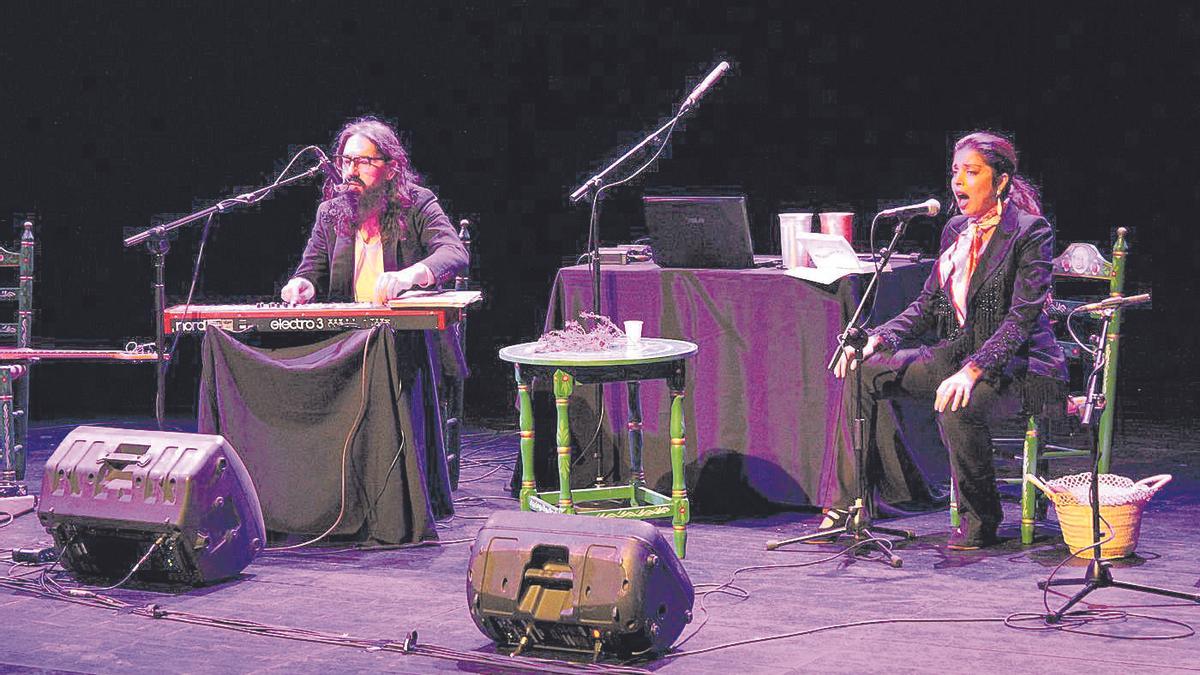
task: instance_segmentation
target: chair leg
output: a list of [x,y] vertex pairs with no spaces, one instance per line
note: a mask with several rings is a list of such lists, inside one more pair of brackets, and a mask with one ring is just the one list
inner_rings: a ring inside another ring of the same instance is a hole
[[950,481],[949,492],[950,522],[952,528],[958,528],[961,523],[961,517],[959,512],[957,490],[956,482],[952,476]]
[[27,468],[28,450],[29,401],[31,381],[31,363],[23,367],[13,385],[13,429],[15,469],[18,480],[24,480]]
[[19,479],[19,467],[16,448],[18,444],[15,435],[15,428],[13,398],[13,389],[14,369],[7,366],[0,366],[0,469],[11,473],[12,478]]
[[[1042,521],[1046,520],[1048,513],[1049,500],[1039,490],[1035,490],[1035,512],[1034,516],[1035,520]],[[1042,478],[1050,476],[1049,461],[1039,456],[1037,467],[1036,475]],[[1044,443],[1043,438],[1045,434],[1039,435],[1039,447]]]
[[463,394],[464,384],[462,378],[455,376],[443,376],[441,380],[442,391],[438,393],[442,407],[443,435],[448,471],[452,489],[457,490],[459,483],[461,463],[461,434],[463,410]]
[[1033,484],[1023,477],[1027,474],[1032,473],[1036,474],[1039,464],[1040,443],[1037,417],[1029,416],[1027,426],[1023,448],[1021,491],[1021,542],[1025,545],[1033,544],[1035,524],[1037,515],[1038,490]]
[[1099,473],[1104,474],[1110,471],[1111,452],[1113,429],[1113,403],[1110,399],[1101,415],[1094,438],[1099,466]]

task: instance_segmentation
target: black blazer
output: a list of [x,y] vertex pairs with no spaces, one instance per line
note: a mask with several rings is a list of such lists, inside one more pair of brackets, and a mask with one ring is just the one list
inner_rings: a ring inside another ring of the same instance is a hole
[[[439,284],[451,278],[468,265],[468,253],[433,192],[420,186],[415,188],[415,204],[400,215],[401,231],[397,240],[383,242],[384,271],[397,271],[418,262],[424,263],[431,271]],[[301,261],[293,277],[301,277],[310,281],[320,293],[323,289],[329,301],[348,301],[354,299],[353,284],[355,238],[357,233],[354,227],[342,228],[350,234],[339,236],[337,225],[352,216],[345,197],[337,197],[321,203]],[[439,371],[446,376],[468,377],[469,371],[460,334],[461,326],[457,325],[446,331],[426,331],[426,344],[436,348]]]
[[[415,187],[415,204],[400,215],[401,233],[397,239],[383,244],[384,271],[396,271],[422,261],[440,283],[451,278],[468,264],[468,253],[432,191],[422,187]],[[321,203],[317,210],[315,221],[301,261],[293,276],[308,279],[319,292],[324,290],[329,301],[353,300],[353,281],[355,238],[357,234],[353,227],[344,228],[350,234],[338,235],[337,225],[352,216],[345,197],[337,197]]]
[[[934,353],[960,367],[969,361],[984,369],[986,378],[992,380],[1034,377],[1063,381],[1068,377],[1065,357],[1053,334],[1044,306],[1051,291],[1055,233],[1043,217],[1026,213],[1013,206],[1007,206],[980,260],[969,284],[964,325],[959,326],[947,294],[940,284],[936,264],[917,298],[899,315],[870,332],[881,337],[884,347],[894,350],[907,340],[935,338]],[[952,245],[967,225],[967,217],[959,215],[950,219],[943,228],[940,253]]]

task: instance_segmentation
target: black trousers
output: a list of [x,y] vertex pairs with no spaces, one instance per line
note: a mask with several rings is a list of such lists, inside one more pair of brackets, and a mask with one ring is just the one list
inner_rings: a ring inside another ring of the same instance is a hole
[[[964,533],[970,537],[993,536],[1003,516],[995,478],[989,422],[1017,414],[1021,408],[1019,388],[1006,381],[995,383],[980,380],[974,388],[968,405],[956,411],[937,413],[941,437],[949,452],[950,467],[957,486]],[[926,347],[876,354],[862,364],[862,412],[866,423],[865,436],[869,445],[865,448],[868,486],[872,485],[872,458],[878,451],[872,443],[879,400],[909,396],[928,401],[932,408],[939,384],[959,369],[959,365]],[[843,495],[859,495],[855,457],[852,448],[848,445],[839,453],[838,478]],[[855,416],[855,374],[851,371],[845,380],[843,416],[852,421]],[[835,504],[844,509],[849,504]]]

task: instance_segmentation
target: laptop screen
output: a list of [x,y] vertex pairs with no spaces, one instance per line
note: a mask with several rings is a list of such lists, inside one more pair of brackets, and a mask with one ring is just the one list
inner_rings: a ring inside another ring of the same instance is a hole
[[643,202],[646,224],[651,240],[652,258],[660,267],[677,268],[741,269],[754,267],[752,245],[744,196],[645,196]]

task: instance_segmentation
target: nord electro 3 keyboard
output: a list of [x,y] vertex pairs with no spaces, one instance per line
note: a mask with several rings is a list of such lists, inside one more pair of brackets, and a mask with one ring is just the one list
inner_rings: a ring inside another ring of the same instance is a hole
[[311,303],[303,305],[289,305],[281,303],[175,306],[166,309],[164,313],[164,329],[166,333],[202,333],[209,324],[231,332],[334,332],[351,329],[368,328],[387,323],[400,330],[443,330],[462,320],[464,310],[481,299],[480,291],[409,291],[386,306],[364,303]]

